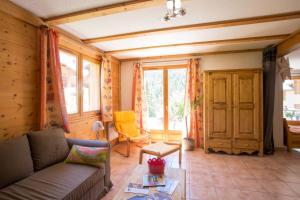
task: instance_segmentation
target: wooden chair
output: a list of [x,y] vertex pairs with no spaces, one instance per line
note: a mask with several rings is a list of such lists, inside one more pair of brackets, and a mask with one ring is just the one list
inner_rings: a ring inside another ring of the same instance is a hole
[[119,144],[126,143],[127,147],[126,155],[120,152],[119,153],[128,157],[130,156],[130,147],[131,143],[138,143],[145,142],[145,141],[150,144],[151,144],[151,136],[148,130],[139,129],[137,126],[135,114],[133,111],[121,111],[117,112],[114,112],[114,122],[117,133],[118,131],[119,137]]
[[294,125],[288,125],[288,123],[286,119],[284,117],[284,131],[286,135],[286,138],[288,151],[291,151],[292,148],[300,148],[300,126]]

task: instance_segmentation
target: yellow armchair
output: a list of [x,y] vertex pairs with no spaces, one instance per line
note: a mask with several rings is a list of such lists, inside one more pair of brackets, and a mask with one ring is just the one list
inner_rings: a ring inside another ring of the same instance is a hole
[[129,157],[130,153],[130,143],[137,143],[146,141],[151,144],[151,137],[149,131],[141,129],[138,128],[136,121],[135,113],[132,111],[121,111],[117,112],[114,112],[114,121],[115,127],[119,135],[119,143],[126,142],[127,146],[127,151],[126,156]]

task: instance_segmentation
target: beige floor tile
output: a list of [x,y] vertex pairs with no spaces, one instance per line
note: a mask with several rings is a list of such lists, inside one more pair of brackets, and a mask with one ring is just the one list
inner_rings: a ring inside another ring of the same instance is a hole
[[287,183],[292,190],[296,193],[298,194],[300,200],[300,184],[294,183]]
[[229,176],[216,175],[212,175],[211,178],[212,184],[216,187],[226,188],[230,188],[234,189],[235,185],[234,186],[233,178]]
[[233,178],[235,187],[236,188],[242,191],[250,191],[263,192],[267,192],[261,184],[260,182],[254,179],[237,178]]
[[195,186],[191,185],[190,190],[190,199],[197,200],[217,200],[217,195],[214,187],[208,187],[202,186],[204,187]]
[[284,182],[278,181],[259,181],[262,185],[266,191],[272,194],[292,196],[297,196],[297,195],[289,186],[289,185]]
[[243,200],[247,198],[248,194],[245,193],[237,189],[220,188],[217,187],[216,190],[217,196],[219,200]]
[[242,191],[243,195],[243,199],[240,200],[273,200],[273,197],[271,193],[258,192],[248,191]]
[[212,175],[208,174],[192,174],[190,177],[190,185],[201,186],[213,186],[213,184]]

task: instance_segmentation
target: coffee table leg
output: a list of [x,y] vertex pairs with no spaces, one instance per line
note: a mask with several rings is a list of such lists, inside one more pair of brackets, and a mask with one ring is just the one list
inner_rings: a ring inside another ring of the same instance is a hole
[[143,155],[143,151],[141,149],[139,157],[139,164],[142,164]]

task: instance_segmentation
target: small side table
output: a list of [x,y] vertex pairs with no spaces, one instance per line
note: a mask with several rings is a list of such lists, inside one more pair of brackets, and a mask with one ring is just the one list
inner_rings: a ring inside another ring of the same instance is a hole
[[143,155],[144,153],[149,154],[155,156],[159,158],[166,156],[174,152],[179,151],[179,164],[181,164],[182,155],[182,151],[181,144],[164,142],[158,142],[156,143],[144,146],[140,151],[139,162],[139,164],[141,164],[143,159]]

